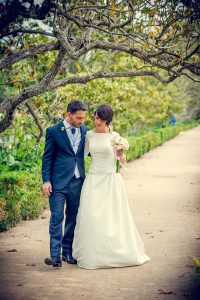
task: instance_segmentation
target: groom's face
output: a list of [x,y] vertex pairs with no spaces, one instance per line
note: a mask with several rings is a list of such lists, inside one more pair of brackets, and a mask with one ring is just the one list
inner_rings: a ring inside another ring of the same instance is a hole
[[86,115],[86,111],[79,110],[72,114],[73,113],[68,112],[67,115],[69,119],[71,125],[73,125],[75,127],[79,128],[84,122]]

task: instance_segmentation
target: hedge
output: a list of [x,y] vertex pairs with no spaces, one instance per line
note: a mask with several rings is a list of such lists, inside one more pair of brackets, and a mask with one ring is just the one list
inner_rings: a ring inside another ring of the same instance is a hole
[[0,174],[0,232],[8,229],[11,227],[17,225],[15,224],[21,220],[36,219],[41,213],[48,205],[47,198],[42,194],[41,185],[42,187],[40,171],[36,174],[20,171],[16,172],[7,172]]
[[170,139],[174,138],[175,136],[179,134],[180,131],[184,131],[192,128],[200,124],[199,123],[198,121],[191,121],[193,122],[181,123],[179,124],[174,126],[170,126],[163,128],[157,128],[152,131],[146,132],[141,134],[141,136],[128,136],[129,145],[130,145],[129,149],[126,153],[127,161],[131,161],[142,156],[145,153],[156,147],[161,145]]

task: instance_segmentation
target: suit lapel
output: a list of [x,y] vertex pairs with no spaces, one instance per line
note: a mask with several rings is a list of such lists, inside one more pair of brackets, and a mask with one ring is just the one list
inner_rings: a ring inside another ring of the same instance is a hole
[[70,140],[66,131],[66,129],[63,122],[60,122],[59,126],[59,130],[61,133],[63,137],[67,143],[72,152],[74,153],[74,151],[71,144]]

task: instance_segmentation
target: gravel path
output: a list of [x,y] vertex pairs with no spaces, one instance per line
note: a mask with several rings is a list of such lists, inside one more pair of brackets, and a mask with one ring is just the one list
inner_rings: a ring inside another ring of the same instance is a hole
[[197,283],[194,264],[192,259],[193,255],[200,257],[200,132],[200,126],[181,133],[177,137],[161,146],[147,153],[143,157],[128,164],[127,170],[123,170],[123,176],[127,190],[131,209],[138,229],[144,241],[147,254],[151,257],[151,261],[141,266],[111,269],[91,270],[85,270],[73,265],[64,264],[62,268],[58,269],[46,266],[43,262],[44,258],[49,255],[49,241],[48,230],[49,213],[47,209],[38,220],[22,222],[7,232],[0,234],[0,300],[10,299],[14,300],[23,299],[29,300],[34,299],[41,300],[45,299],[68,300],[98,300],[102,299],[109,300],[113,298],[117,300],[188,299],[200,299],[200,293]]

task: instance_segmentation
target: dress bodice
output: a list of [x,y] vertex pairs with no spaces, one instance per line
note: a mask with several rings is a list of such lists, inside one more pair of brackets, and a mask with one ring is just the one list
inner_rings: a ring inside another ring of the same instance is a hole
[[91,130],[87,132],[86,137],[85,150],[85,154],[86,156],[89,152],[91,156],[91,158],[90,167],[88,172],[91,173],[115,173],[116,171],[116,158],[111,141],[112,141],[113,137],[118,134],[117,132],[105,133],[95,133],[95,132]]

